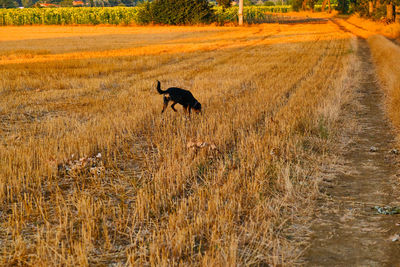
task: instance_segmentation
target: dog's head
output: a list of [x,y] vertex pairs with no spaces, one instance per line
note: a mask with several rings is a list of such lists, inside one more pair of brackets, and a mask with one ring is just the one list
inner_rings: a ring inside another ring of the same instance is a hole
[[192,106],[194,107],[192,107],[195,112],[197,113],[201,113],[201,104],[198,102],[197,102]]

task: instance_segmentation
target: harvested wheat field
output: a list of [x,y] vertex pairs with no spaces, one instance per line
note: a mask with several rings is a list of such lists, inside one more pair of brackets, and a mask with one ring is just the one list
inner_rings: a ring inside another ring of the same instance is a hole
[[[325,166],[337,157],[334,144],[342,126],[341,107],[353,101],[355,93],[352,87],[357,39],[336,23],[326,21],[320,24],[273,24],[244,27],[166,27],[34,26],[0,27],[0,264],[43,266],[131,265],[174,266],[292,265],[301,263],[305,248],[309,246],[311,218],[320,195],[321,166]],[[180,105],[176,113],[169,108],[161,115],[162,98],[156,91],[156,80],[161,80],[163,88],[177,86],[190,90],[203,106],[203,114],[186,118]]]

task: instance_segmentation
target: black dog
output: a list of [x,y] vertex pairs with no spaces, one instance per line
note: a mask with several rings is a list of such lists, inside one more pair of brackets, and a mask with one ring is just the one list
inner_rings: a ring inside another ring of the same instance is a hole
[[169,88],[165,91],[161,90],[161,85],[160,81],[157,81],[157,90],[159,94],[164,94],[164,103],[162,111],[162,113],[164,112],[168,105],[169,101],[173,101],[172,102],[171,108],[176,112],[177,111],[174,106],[178,103],[182,105],[184,109],[185,113],[191,114],[191,109],[193,109],[196,113],[200,113],[201,111],[201,104],[195,99],[190,91],[179,88],[173,87]]

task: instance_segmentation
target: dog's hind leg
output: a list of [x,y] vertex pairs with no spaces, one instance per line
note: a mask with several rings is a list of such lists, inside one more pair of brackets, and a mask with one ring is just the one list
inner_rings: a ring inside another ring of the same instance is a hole
[[164,102],[162,112],[160,113],[163,113],[167,107],[170,100],[170,98],[166,96],[163,97]]
[[178,103],[176,102],[174,102],[171,106],[171,108],[175,111],[173,112],[177,112],[177,111],[174,106]]

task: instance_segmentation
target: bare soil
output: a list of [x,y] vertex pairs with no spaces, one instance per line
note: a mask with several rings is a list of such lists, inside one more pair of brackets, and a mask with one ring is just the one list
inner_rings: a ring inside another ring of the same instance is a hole
[[[357,56],[360,63],[357,76],[361,77],[358,88],[354,88],[360,107],[356,109],[352,108],[346,108],[342,117],[352,118],[357,126],[355,130],[343,132],[342,139],[343,150],[342,154],[343,164],[332,169],[335,179],[325,179],[322,188],[328,197],[319,200],[319,206],[316,212],[312,227],[311,244],[305,255],[305,266],[400,266],[400,241],[392,241],[393,237],[400,232],[400,215],[379,215],[373,206],[400,206],[398,155],[390,152],[395,146],[395,140],[394,135],[383,111],[383,94],[378,84],[367,41],[359,37],[358,42]],[[377,151],[371,151],[371,147],[375,147]]]

